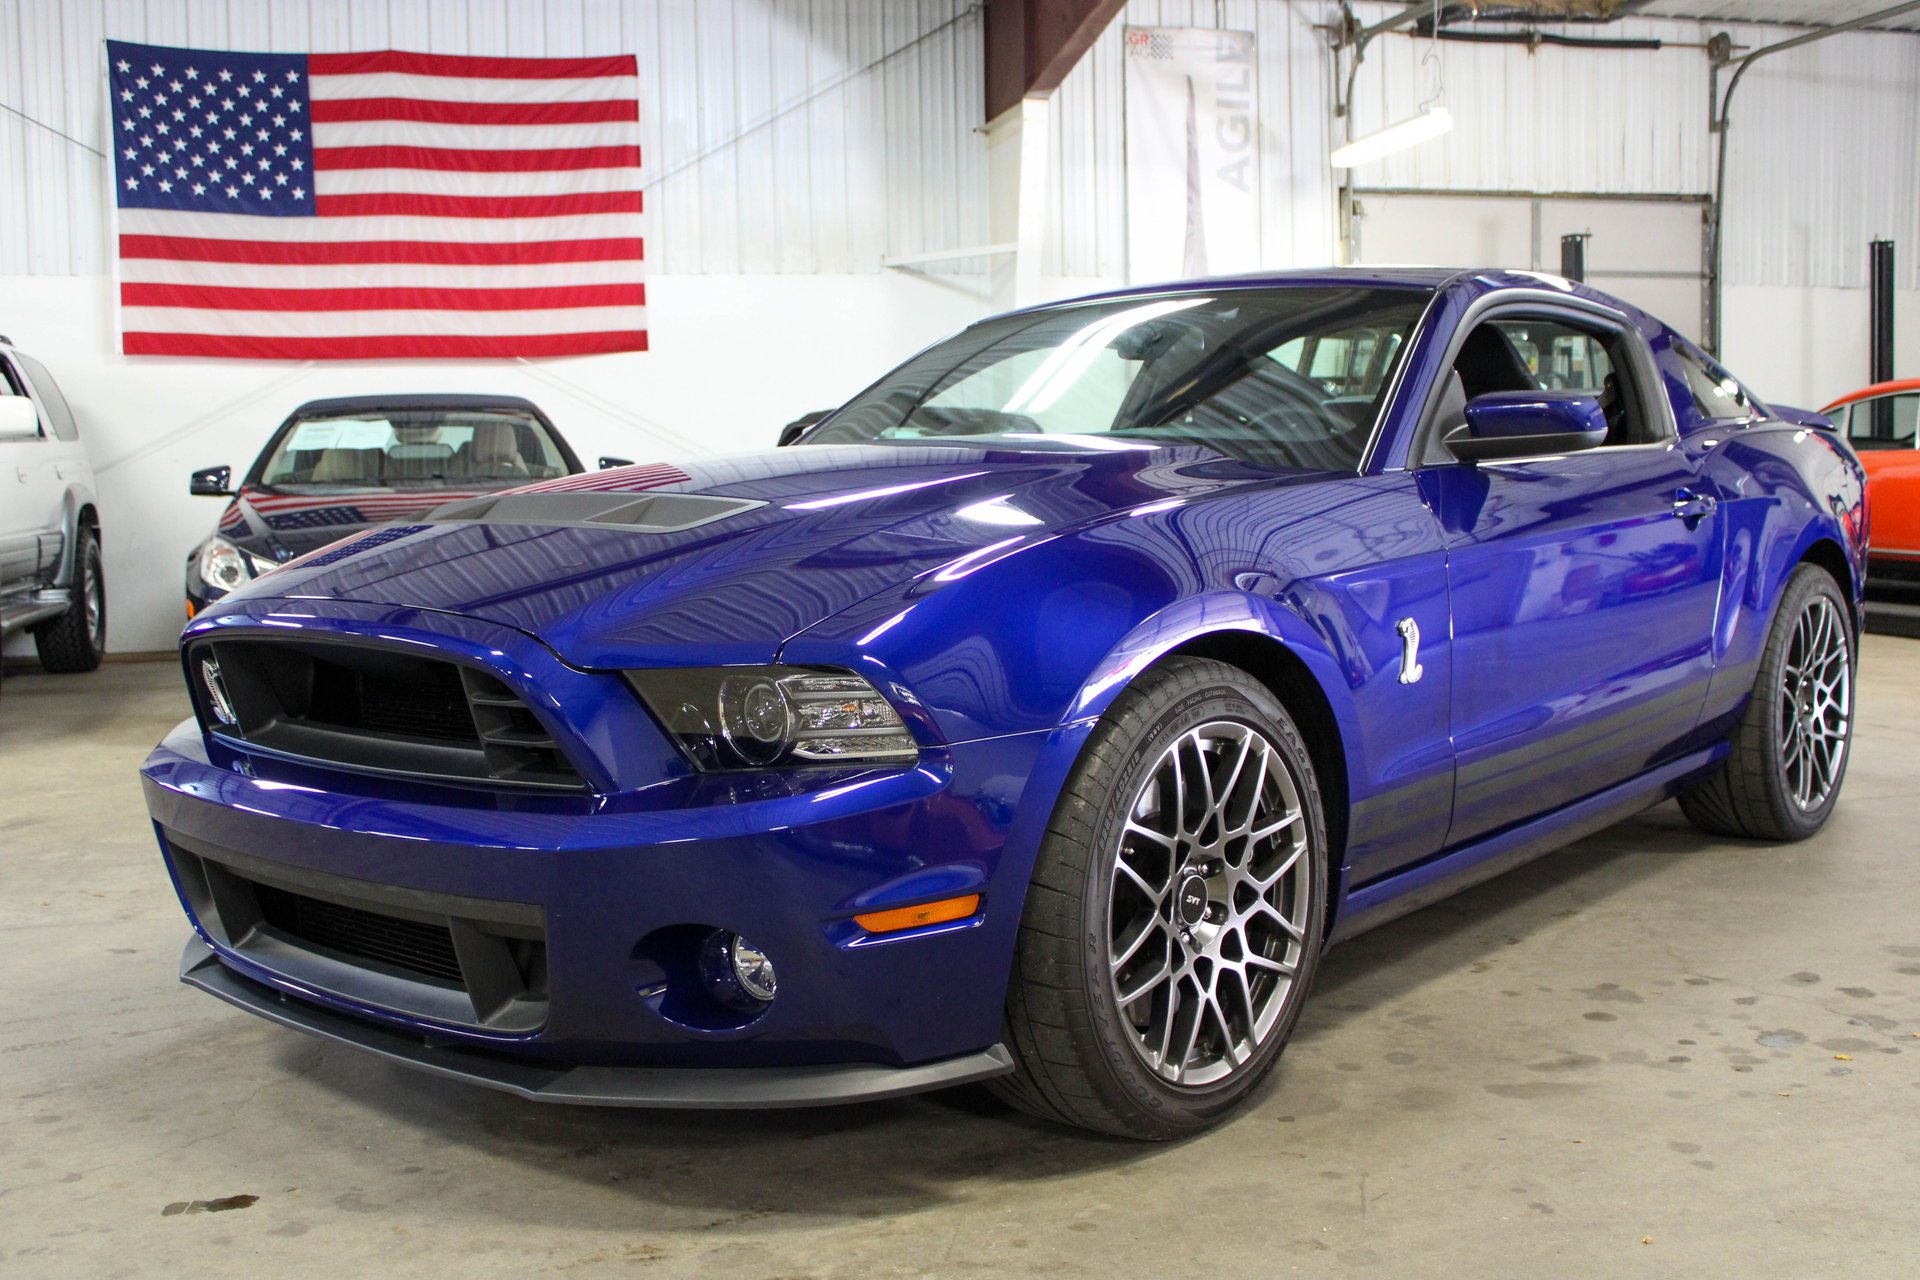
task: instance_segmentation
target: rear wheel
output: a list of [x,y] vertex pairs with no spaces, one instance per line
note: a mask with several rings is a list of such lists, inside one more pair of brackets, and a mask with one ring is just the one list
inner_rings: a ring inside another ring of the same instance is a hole
[[1850,746],[1856,654],[1846,602],[1832,576],[1816,566],[1803,564],[1796,568],[1781,596],[1751,699],[1732,737],[1732,751],[1713,774],[1679,798],[1683,811],[1695,825],[1712,834],[1776,841],[1802,840],[1818,831],[1829,817],[1843,782]]
[[1018,1066],[996,1087],[1013,1104],[1045,1118],[1121,1136],[1164,1141],[1201,1130],[1240,1104],[1272,1067],[1291,1033],[1318,961],[1325,910],[1326,829],[1317,784],[1305,744],[1283,705],[1242,671],[1211,660],[1176,657],[1150,672],[1118,700],[1096,730],[1059,801],[1041,852],[1020,932],[1006,1023]]
[[35,629],[36,646],[42,666],[51,673],[90,672],[99,666],[105,652],[106,606],[98,531],[84,525],[79,528],[71,586],[71,599],[68,609],[56,619]]

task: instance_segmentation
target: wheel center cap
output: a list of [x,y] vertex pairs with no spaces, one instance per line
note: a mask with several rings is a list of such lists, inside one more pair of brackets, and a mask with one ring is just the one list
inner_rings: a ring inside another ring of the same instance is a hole
[[1176,903],[1176,910],[1182,922],[1189,927],[1199,924],[1204,918],[1209,899],[1205,880],[1197,874],[1190,874],[1180,882]]

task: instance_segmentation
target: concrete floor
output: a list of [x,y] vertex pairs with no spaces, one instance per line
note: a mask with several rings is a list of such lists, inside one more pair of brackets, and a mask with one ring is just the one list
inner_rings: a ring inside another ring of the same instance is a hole
[[1292,1047],[1263,1096],[1220,1131],[1175,1147],[1146,1147],[1089,1139],[1026,1122],[975,1091],[825,1112],[699,1115],[550,1108],[411,1073],[255,1020],[175,983],[184,925],[146,827],[133,768],[185,706],[173,664],[113,665],[90,677],[8,676],[0,717],[0,1273],[12,1278],[250,1273],[264,1276],[585,1275],[823,1277],[994,1274],[1463,1276],[1913,1273],[1920,1260],[1920,876],[1920,641],[1868,637],[1856,750],[1841,807],[1822,837],[1795,848],[1737,847],[1696,836],[1670,805],[1362,939],[1330,957]]

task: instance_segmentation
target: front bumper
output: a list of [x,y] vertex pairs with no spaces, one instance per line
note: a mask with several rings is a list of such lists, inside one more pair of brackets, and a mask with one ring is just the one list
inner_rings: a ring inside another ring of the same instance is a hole
[[278,1024],[367,1051],[404,1066],[546,1102],[674,1109],[750,1109],[846,1104],[873,1101],[981,1081],[1012,1072],[1013,1060],[1004,1045],[933,1063],[902,1067],[863,1064],[730,1069],[558,1066],[448,1044],[346,1016],[243,977],[227,967],[198,937],[188,940],[181,959],[180,981]]
[[[244,760],[214,758],[191,720],[158,745],[143,768],[143,788],[169,870],[197,934],[182,967],[182,980],[265,1017],[429,1069],[543,1099],[663,1106],[768,1106],[874,1098],[979,1079],[1007,1069],[998,1039],[1015,935],[1039,830],[1021,796],[1050,735],[1024,735],[955,747],[916,771],[872,771],[823,790],[747,789],[727,802],[653,808],[410,787],[318,769],[254,777]],[[448,993],[371,969],[345,975],[338,956],[301,951],[242,911],[223,909],[208,864],[278,891],[539,941],[544,950],[540,989],[491,1020],[444,1004]],[[726,928],[750,938],[779,965],[780,994],[761,1015],[734,1025],[692,1023],[647,993],[660,972],[642,944],[665,929]],[[967,893],[981,894],[981,911],[968,919],[880,937],[864,933],[854,914]]]

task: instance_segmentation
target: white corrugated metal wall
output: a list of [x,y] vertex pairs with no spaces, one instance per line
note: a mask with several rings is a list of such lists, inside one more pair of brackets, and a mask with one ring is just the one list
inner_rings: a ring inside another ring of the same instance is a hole
[[[1440,43],[1447,102],[1457,122],[1452,135],[1357,170],[1356,185],[1420,190],[1703,194],[1712,190],[1715,140],[1708,128],[1709,64],[1702,45],[1724,29],[1739,47],[1754,48],[1801,33],[1791,28],[1629,17],[1600,26],[1544,28],[1591,38],[1661,39],[1661,50],[1628,51]],[[1864,287],[1867,240],[1884,235],[1909,246],[1900,265],[1902,288],[1920,289],[1920,34],[1846,33],[1757,62],[1744,78],[1733,103],[1728,165],[1724,275],[1731,286]],[[1429,42],[1394,33],[1375,40],[1355,84],[1357,134],[1414,113],[1425,90],[1420,62]],[[1377,21],[1399,7],[1372,3],[1355,7],[1363,21]]]
[[[1732,102],[1728,160],[1725,269],[1729,284],[1865,288],[1869,240],[1894,239],[1899,289],[1920,290],[1920,35],[1876,32],[1841,35],[1759,61],[1742,81]],[[1730,27],[1736,43],[1756,47],[1789,34],[1778,28]]]
[[1331,12],[1331,5],[1280,0],[1132,0],[1060,87],[1051,117],[1056,166],[1042,270],[1053,277],[1120,279],[1126,275],[1124,135],[1122,104],[1124,25],[1210,28],[1254,31],[1256,38],[1256,88],[1260,119],[1260,192],[1263,262],[1278,267],[1329,262],[1334,238],[1333,188],[1327,167],[1330,67],[1324,33],[1313,28]]
[[[1414,114],[1429,90],[1423,58],[1437,56],[1455,129],[1443,138],[1364,167],[1355,174],[1357,186],[1443,190],[1703,194],[1711,160],[1707,122],[1708,64],[1696,24],[1627,18],[1599,26],[1547,28],[1596,39],[1661,39],[1667,46],[1657,50],[1590,50],[1543,45],[1533,51],[1509,45],[1432,42],[1392,32],[1371,42],[1354,84],[1354,129],[1357,136]],[[1399,6],[1370,4],[1355,7],[1361,22],[1374,22],[1398,10]]]
[[[1438,50],[1456,130],[1448,137],[1362,168],[1354,175],[1360,187],[1437,191],[1701,195],[1711,190],[1715,146],[1707,118],[1709,67],[1703,44],[1717,30],[1730,30],[1739,45],[1754,47],[1797,33],[1792,29],[1630,17],[1606,25],[1545,28],[1585,37],[1659,39],[1659,50],[1599,50],[1442,42]],[[1913,247],[1900,256],[1903,288],[1920,287],[1920,36],[1881,32],[1843,35],[1757,64],[1738,90],[1729,160],[1726,271],[1728,284],[1857,287],[1864,283],[1865,243],[1887,235]],[[1186,25],[1255,31],[1258,44],[1265,261],[1274,267],[1328,262],[1333,254],[1333,194],[1324,156],[1336,132],[1325,31],[1338,10],[1322,0],[1131,0],[1123,14],[1061,86],[1051,118],[1059,173],[1050,214],[1045,271],[1058,276],[1124,277],[1124,195],[1120,25]],[[1426,91],[1426,42],[1391,33],[1374,40],[1355,83],[1355,132],[1362,133],[1414,113]],[[1362,23],[1398,13],[1399,5],[1356,4]]]
[[648,250],[655,269],[667,273],[831,273],[877,271],[882,258],[981,243],[986,239],[982,16],[971,0],[250,0],[0,0],[0,102],[40,123],[0,110],[0,274],[101,274],[107,269],[106,190],[103,184],[104,39],[113,38],[196,47],[297,51],[348,51],[394,47],[440,53],[541,56],[634,52],[640,67],[642,142],[648,182]]
[[[547,55],[630,49],[640,57],[653,264],[664,273],[873,272],[883,260],[987,241],[981,16],[972,0],[129,0],[0,0],[0,101],[42,124],[0,111],[0,274],[96,274],[106,271],[105,198],[101,146],[101,41],[109,37],[215,47],[342,50],[395,46],[442,52]],[[1866,239],[1885,234],[1915,248],[1901,255],[1902,284],[1920,288],[1920,35],[1849,34],[1758,64],[1740,88],[1729,165],[1726,271],[1729,284],[1853,287],[1863,280]],[[1701,194],[1712,185],[1704,39],[1721,25],[1638,17],[1571,34],[1661,38],[1666,49],[1634,52],[1442,44],[1447,96],[1458,126],[1450,137],[1359,170],[1359,186],[1432,190]],[[1253,30],[1258,41],[1264,258],[1274,266],[1328,261],[1334,237],[1332,186],[1324,158],[1335,127],[1325,31],[1336,10],[1324,0],[1134,0],[1061,87],[1052,115],[1054,168],[1043,271],[1050,276],[1120,278],[1125,271],[1121,25],[1184,25]],[[1355,85],[1357,130],[1410,114],[1423,95],[1422,42],[1394,34],[1375,40]],[[1752,46],[1782,37],[1785,28],[1731,27],[1737,42]],[[1368,22],[1395,10],[1367,3],[1356,10]]]

